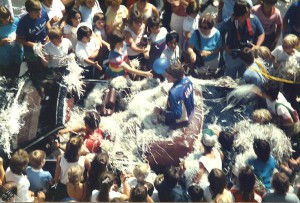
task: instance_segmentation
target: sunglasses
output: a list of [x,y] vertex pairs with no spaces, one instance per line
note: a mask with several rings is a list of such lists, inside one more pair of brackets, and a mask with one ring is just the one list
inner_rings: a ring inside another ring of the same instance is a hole
[[212,29],[206,26],[199,26],[200,29],[207,30]]

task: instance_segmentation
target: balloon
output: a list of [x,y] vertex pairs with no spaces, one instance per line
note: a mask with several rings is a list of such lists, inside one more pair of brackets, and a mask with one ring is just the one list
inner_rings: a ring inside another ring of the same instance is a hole
[[168,61],[166,58],[158,58],[154,61],[153,65],[153,69],[155,73],[160,74],[164,74],[166,70],[170,65],[169,59]]

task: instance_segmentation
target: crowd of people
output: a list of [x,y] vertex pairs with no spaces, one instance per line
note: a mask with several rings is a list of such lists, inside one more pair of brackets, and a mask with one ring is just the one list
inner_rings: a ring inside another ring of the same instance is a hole
[[[256,3],[249,0],[219,0],[217,17],[205,11],[208,6],[215,6],[215,1],[200,2],[192,0],[173,0],[148,2],[148,0],[107,0],[103,1],[91,0],[25,0],[26,13],[20,19],[14,16],[10,0],[0,0],[0,75],[12,79],[19,77],[21,63],[27,63],[29,76],[36,85],[42,85],[40,81],[54,74],[60,81],[64,74],[68,73],[65,60],[71,53],[75,53],[77,63],[83,70],[82,77],[86,79],[110,79],[120,76],[129,76],[133,81],[154,77],[174,83],[169,93],[167,109],[155,108],[154,113],[165,118],[166,125],[177,125],[184,120],[186,125],[192,117],[194,109],[193,86],[187,76],[203,79],[211,79],[226,76],[239,80],[240,84],[253,84],[257,86],[251,90],[260,98],[259,107],[264,107],[253,112],[253,122],[263,125],[273,124],[282,129],[290,139],[294,143],[300,144],[299,136],[300,88],[300,0],[292,3],[283,17],[276,7],[277,0],[262,0]],[[101,150],[102,131],[99,127],[101,119],[97,112],[87,111],[84,120],[85,125],[59,131],[57,136],[67,133],[72,134],[65,147],[56,142],[56,147],[64,152],[57,157],[55,175],[43,170],[46,154],[41,149],[30,152],[20,149],[11,156],[8,169],[4,169],[2,159],[0,158],[1,201],[93,201],[171,202],[175,201],[182,202],[299,202],[300,193],[299,186],[294,181],[300,167],[300,150],[293,144],[294,153],[286,162],[280,163],[272,156],[270,143],[262,139],[254,139],[253,148],[257,157],[249,160],[246,166],[241,168],[238,175],[233,175],[231,171],[238,149],[233,148],[234,132],[211,129],[204,129],[202,133],[201,144],[205,150],[199,160],[199,171],[191,184],[187,184],[185,174],[186,166],[184,162],[180,163],[179,167],[171,166],[164,169],[161,174],[156,174],[147,163],[138,163],[130,174],[110,168],[109,155]],[[157,59],[163,59],[167,62],[162,73],[153,67]],[[91,162],[84,156],[90,153],[96,153]],[[42,54],[37,54],[35,50],[38,44],[42,45]],[[75,132],[83,132],[83,136],[72,135]],[[282,36],[282,44],[278,43]]]

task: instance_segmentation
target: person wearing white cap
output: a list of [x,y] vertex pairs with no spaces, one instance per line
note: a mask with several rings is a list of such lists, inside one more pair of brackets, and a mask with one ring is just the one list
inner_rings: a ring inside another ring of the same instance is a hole
[[202,164],[206,171],[207,170],[209,173],[213,168],[217,168],[222,169],[222,162],[220,154],[216,148],[214,148],[215,145],[217,141],[217,135],[210,129],[204,129],[202,133],[203,134],[201,139],[202,145],[203,143],[204,151],[203,156],[199,158],[200,165]]

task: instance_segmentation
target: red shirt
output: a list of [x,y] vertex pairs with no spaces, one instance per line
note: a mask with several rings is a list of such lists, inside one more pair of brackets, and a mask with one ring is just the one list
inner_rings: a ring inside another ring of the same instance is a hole
[[101,146],[101,142],[103,139],[103,134],[104,134],[102,130],[98,128],[94,130],[92,134],[86,135],[84,142],[85,147],[92,153],[99,151],[99,150]]

